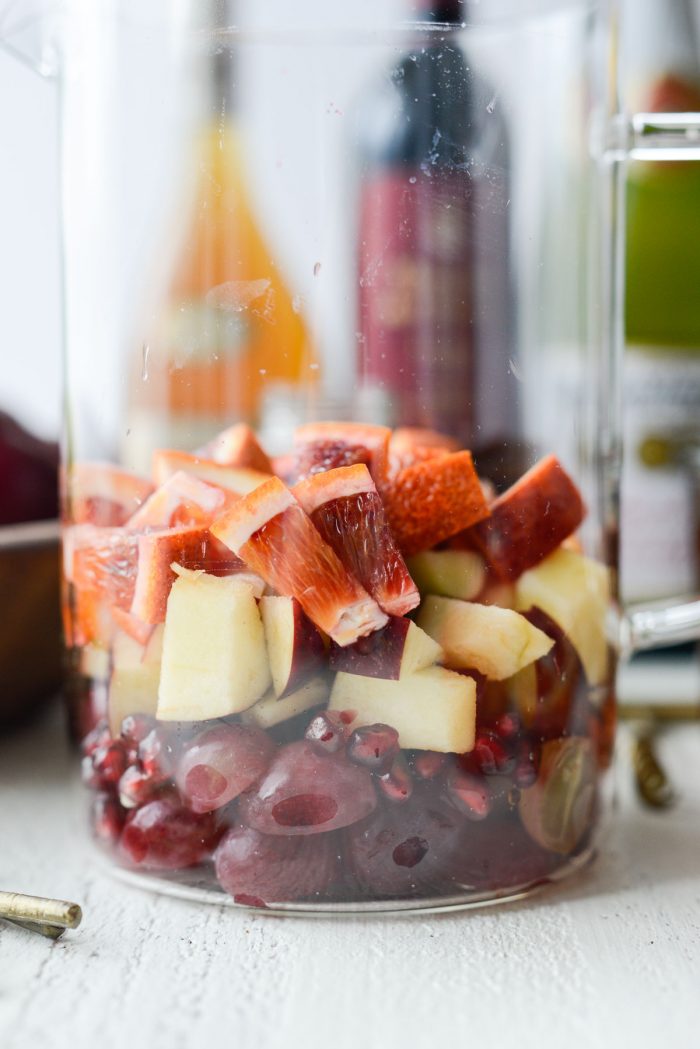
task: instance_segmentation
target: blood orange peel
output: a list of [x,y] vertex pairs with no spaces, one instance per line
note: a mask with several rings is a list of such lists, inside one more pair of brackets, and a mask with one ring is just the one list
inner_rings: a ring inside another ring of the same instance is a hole
[[161,485],[174,473],[181,470],[198,478],[239,494],[243,495],[253,490],[268,479],[268,474],[248,467],[227,466],[210,459],[194,454],[167,449],[154,451],[152,459],[152,476],[156,485]]
[[429,549],[487,517],[490,512],[469,451],[465,450],[415,464],[400,471],[392,481],[384,500],[391,530],[402,553],[406,555],[416,554]]
[[347,570],[356,578],[388,615],[403,616],[419,605],[420,595],[388,526],[382,501],[366,465],[353,465],[317,474],[299,483],[294,490],[295,495],[325,542],[332,547]]
[[360,584],[347,571],[334,551],[322,538],[294,496],[278,478],[272,478],[258,489],[246,496],[212,526],[212,533],[234,551],[279,594],[296,598],[311,620],[342,647],[385,625],[387,617]]
[[211,484],[180,470],[171,475],[142,505],[126,523],[126,527],[131,530],[161,529],[182,525],[206,525],[240,497],[236,494],[217,485]]

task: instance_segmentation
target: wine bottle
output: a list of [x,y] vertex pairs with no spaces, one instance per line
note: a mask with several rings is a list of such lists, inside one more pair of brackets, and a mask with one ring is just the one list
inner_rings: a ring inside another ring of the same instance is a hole
[[[313,356],[305,323],[281,273],[273,250],[263,234],[250,195],[243,137],[236,120],[238,76],[235,44],[212,47],[206,70],[205,120],[193,147],[197,177],[182,229],[179,248],[172,260],[165,292],[155,310],[155,323],[139,353],[131,386],[135,418],[130,430],[138,438],[140,448],[130,453],[144,458],[154,446],[194,447],[208,440],[220,428],[238,420],[258,425],[268,391],[278,398],[285,389],[292,399],[308,376]],[[211,0],[209,30],[234,24],[232,0]]]
[[361,389],[382,394],[388,424],[428,426],[451,434],[475,450],[504,442],[515,421],[513,377],[508,366],[510,339],[510,303],[507,257],[508,144],[506,128],[491,87],[472,72],[457,27],[468,16],[467,5],[459,0],[435,0],[420,5],[412,45],[381,84],[373,89],[364,107],[360,175],[359,293],[359,372]]
[[[698,480],[692,452],[700,443],[700,241],[695,233],[700,226],[700,162],[634,162],[630,168],[627,187],[627,277],[625,381],[625,455],[622,489],[621,587],[628,600],[648,600],[693,590],[699,583],[694,483]],[[629,108],[647,111],[700,111],[700,67],[692,4],[684,0],[635,0],[629,6],[623,39]]]

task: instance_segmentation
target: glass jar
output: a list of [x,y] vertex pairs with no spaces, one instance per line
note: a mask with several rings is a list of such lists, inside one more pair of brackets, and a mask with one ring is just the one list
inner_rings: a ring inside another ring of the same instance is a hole
[[619,445],[614,333],[619,312],[607,235],[630,143],[608,116],[605,18],[593,1],[499,3],[485,17],[465,3],[360,3],[333,16],[319,3],[252,5],[74,0],[60,35],[67,414],[63,478],[65,631],[71,669],[72,721],[82,746],[93,832],[125,877],[199,898],[289,913],[442,909],[519,896],[582,867],[593,854],[613,748],[615,650],[696,628],[698,608],[623,616],[615,606]]

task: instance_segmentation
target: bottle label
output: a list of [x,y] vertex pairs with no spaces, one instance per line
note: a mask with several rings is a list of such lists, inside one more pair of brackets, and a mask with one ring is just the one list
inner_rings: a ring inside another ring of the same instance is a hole
[[[650,600],[693,591],[698,587],[698,533],[695,488],[700,482],[700,455],[690,455],[695,445],[700,451],[700,352],[681,352],[663,347],[632,346],[627,346],[624,369],[624,431],[625,449],[621,493],[621,591],[624,599],[630,601]],[[698,459],[698,467],[693,471],[693,458]]]

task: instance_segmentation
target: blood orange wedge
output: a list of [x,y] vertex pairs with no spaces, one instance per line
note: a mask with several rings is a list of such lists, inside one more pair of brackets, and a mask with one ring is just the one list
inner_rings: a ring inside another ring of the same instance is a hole
[[470,530],[469,535],[485,555],[489,565],[497,576],[507,581],[516,579],[526,570],[535,566],[554,550],[577,529],[585,515],[585,507],[578,489],[554,455],[549,455],[536,464],[511,487],[492,503],[490,517]]
[[128,520],[153,491],[153,484],[148,480],[108,463],[82,462],[73,465],[67,472],[65,484],[65,495],[69,517],[77,524],[86,523],[102,526],[120,526]]
[[133,597],[137,570],[138,537],[122,528],[110,528],[87,525],[79,525],[67,530],[64,542],[64,561],[66,577],[73,584],[71,607],[70,637],[73,644],[84,644],[89,642],[108,643],[114,629],[110,608],[118,607],[128,611]]
[[387,617],[360,584],[347,571],[334,551],[322,538],[293,495],[278,478],[272,478],[258,489],[246,496],[212,526],[213,534],[243,558],[247,564],[281,595],[295,597],[311,620],[341,646],[347,645],[385,625]]
[[403,469],[416,463],[440,457],[459,450],[460,444],[456,439],[429,429],[408,427],[402,427],[393,431],[389,443],[389,466],[390,474],[394,475]]
[[412,555],[428,549],[488,516],[489,510],[469,451],[460,451],[427,461],[415,464],[400,471],[393,480],[384,500],[391,530],[403,554]]
[[152,468],[153,479],[157,485],[161,485],[174,473],[181,470],[208,482],[242,495],[251,491],[268,479],[268,474],[246,467],[224,466],[212,459],[203,458],[198,455],[171,450],[158,450],[153,453]]
[[207,525],[240,497],[236,493],[206,482],[183,471],[178,471],[171,476],[151,495],[128,521],[125,525],[131,530],[161,529],[184,525]]
[[388,453],[391,430],[386,427],[354,422],[334,422],[327,421],[306,424],[296,429],[294,442],[297,455],[297,480],[325,470],[361,463],[367,465],[374,480],[380,489],[384,485],[388,470]]
[[237,467],[246,467],[269,474],[273,473],[271,461],[259,443],[252,429],[246,423],[240,423],[226,429],[201,448],[196,453],[223,465]]
[[418,605],[420,596],[388,526],[382,502],[366,466],[354,465],[319,473],[299,483],[294,490],[294,494],[326,543],[333,548],[345,567],[364,587],[388,615],[402,616]]
[[189,569],[205,569],[211,574],[229,574],[239,568],[243,571],[244,567],[238,558],[233,558],[228,548],[216,540],[205,527],[179,527],[138,536],[138,567],[130,612],[134,616],[146,623],[164,622],[168,596],[177,576],[170,565],[175,563]]

